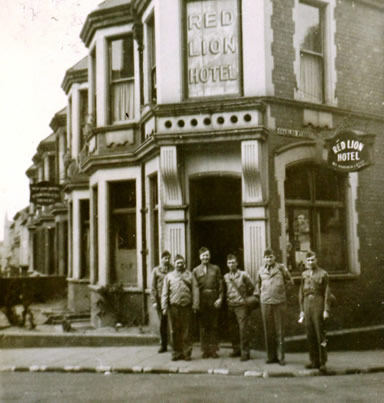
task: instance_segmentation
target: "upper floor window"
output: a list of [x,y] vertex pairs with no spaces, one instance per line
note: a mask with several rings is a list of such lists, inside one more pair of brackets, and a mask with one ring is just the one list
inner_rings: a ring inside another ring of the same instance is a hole
[[56,183],[57,183],[57,179],[56,162],[56,157],[54,154],[48,156],[48,171],[49,169],[48,178],[49,182],[53,184]]
[[300,48],[300,75],[298,92],[299,98],[312,102],[322,103],[324,100],[324,13],[322,7],[308,3],[300,2],[298,5],[298,36]]
[[342,273],[347,271],[346,263],[347,251],[345,201],[345,176],[328,169],[311,164],[300,164],[286,169],[285,194],[286,217],[287,257],[288,266],[294,271],[302,270],[307,250],[313,250],[317,252],[319,265],[331,273]]
[[113,39],[109,41],[109,72],[110,94],[110,103],[111,107],[110,111],[111,123],[126,121],[134,118],[134,69],[133,46],[133,40],[132,36],[124,36],[124,37]]
[[149,91],[150,101],[156,102],[157,96],[157,92],[156,69],[156,57],[155,34],[155,22],[153,14],[148,21],[147,26],[147,38],[148,43],[147,45],[148,51],[148,55],[149,87]]
[[97,93],[96,78],[97,74],[96,63],[96,49],[93,49],[93,50],[90,55],[91,59],[90,80],[90,109],[91,107],[90,114],[91,114],[89,123],[92,125],[96,126],[97,122]]
[[81,130],[80,137],[80,150],[82,149],[85,143],[86,132],[86,128],[88,121],[88,90],[86,89],[82,89],[84,90],[80,90],[80,132]]

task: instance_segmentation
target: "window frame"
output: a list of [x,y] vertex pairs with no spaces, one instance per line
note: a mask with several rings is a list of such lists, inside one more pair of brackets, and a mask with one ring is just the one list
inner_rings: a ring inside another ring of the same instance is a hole
[[147,52],[147,66],[148,88],[148,93],[149,103],[157,103],[157,75],[156,44],[156,35],[155,28],[156,30],[155,20],[155,16],[154,11],[148,18],[146,22],[146,30]]
[[[125,124],[134,120],[135,118],[135,76],[135,61],[134,38],[132,33],[124,33],[118,35],[107,37],[107,69],[108,91],[108,119],[109,123],[113,125],[118,124]],[[132,59],[127,61],[131,63],[132,71],[132,76],[124,78],[114,79],[112,77],[112,43],[119,40],[131,40]],[[125,115],[126,119],[122,119],[114,120],[114,106],[115,108],[113,97],[113,87],[124,83],[129,83],[132,85],[133,93],[132,100],[133,98],[133,107],[132,105],[133,116],[128,116],[126,111]]]
[[[108,188],[110,212],[109,213],[110,236],[109,236],[111,248],[110,249],[110,254],[111,270],[109,274],[110,278],[110,282],[114,283],[114,282],[118,281],[118,274],[114,255],[115,249],[115,240],[117,228],[115,224],[116,218],[126,216],[133,217],[133,221],[135,224],[134,232],[135,244],[135,249],[123,248],[121,249],[134,250],[135,262],[135,266],[136,266],[134,274],[135,280],[132,282],[125,282],[122,284],[129,286],[137,286],[139,281],[137,268],[138,260],[137,258],[138,244],[137,209],[137,183],[136,179],[128,179],[124,180],[112,181],[108,182]],[[117,185],[122,184],[127,184],[132,183],[135,194],[135,201],[134,206],[115,207],[114,203],[114,199]]]
[[[345,205],[345,188],[346,176],[339,173],[334,173],[337,178],[337,183],[338,191],[340,195],[339,200],[325,200],[317,198],[317,188],[318,190],[317,175],[320,170],[325,170],[325,167],[321,166],[320,167],[313,163],[306,162],[291,165],[286,168],[286,170],[293,168],[302,168],[308,174],[307,176],[309,191],[309,199],[290,199],[286,197],[286,193],[287,175],[285,182],[285,209],[286,213],[285,217],[289,220],[290,216],[289,211],[295,209],[308,210],[309,226],[309,239],[312,250],[319,251],[319,259],[321,259],[320,245],[323,241],[321,237],[319,223],[317,218],[319,213],[331,209],[337,209],[341,214],[342,233],[339,234],[343,240],[347,239],[346,234],[347,230],[346,225],[347,219]],[[292,269],[293,273],[300,274],[300,264],[295,261],[294,254],[295,249],[293,247],[291,251],[292,263]],[[342,267],[347,266],[348,254],[344,248],[342,255]],[[336,270],[330,272],[333,274],[344,274],[349,270]],[[292,227],[288,225],[289,231],[287,231],[289,238],[292,233]],[[331,168],[327,168],[328,173],[332,172]],[[288,251],[287,258],[288,260]]]
[[[287,244],[285,219],[286,215],[285,202],[285,190],[284,186],[286,175],[286,168],[291,165],[303,162],[319,161],[319,151],[313,141],[300,141],[283,146],[276,151],[274,161],[274,173],[277,184],[278,207],[277,214],[280,226],[279,244],[283,263],[287,265]],[[345,214],[346,220],[345,224],[346,234],[347,250],[346,273],[330,273],[330,277],[336,280],[354,279],[361,274],[361,267],[359,253],[360,245],[358,229],[358,225],[359,219],[357,207],[359,179],[359,175],[357,172],[347,173],[345,181]],[[322,163],[327,165],[327,156],[325,152],[322,155]],[[294,275],[297,280],[301,277]]]
[[[322,96],[321,102],[310,99],[305,97],[300,89],[301,75],[301,50],[299,33],[296,29],[294,36],[294,44],[296,55],[294,66],[294,71],[296,78],[296,87],[294,91],[294,98],[299,101],[337,106],[336,87],[337,76],[336,63],[337,48],[335,40],[336,24],[335,18],[336,0],[294,0],[295,4],[293,12],[293,18],[295,26],[299,26],[299,4],[305,4],[320,9],[322,37]],[[303,52],[316,57],[321,57],[315,52],[303,51]]]

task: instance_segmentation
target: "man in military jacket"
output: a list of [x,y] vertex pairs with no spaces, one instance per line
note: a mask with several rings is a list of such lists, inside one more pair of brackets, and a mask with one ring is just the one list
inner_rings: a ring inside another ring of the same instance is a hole
[[193,269],[194,284],[197,288],[196,292],[199,296],[199,305],[197,309],[199,313],[200,339],[203,358],[218,358],[217,350],[218,352],[217,329],[218,325],[219,311],[223,301],[223,285],[221,272],[219,267],[210,263],[210,253],[207,248],[203,247],[199,249],[201,264]]
[[188,270],[186,270],[184,258],[180,255],[176,255],[175,260],[175,266],[176,270],[170,272],[165,276],[161,302],[163,315],[169,315],[170,319],[173,345],[172,361],[183,359],[189,361],[191,360],[192,346],[192,339],[191,335],[193,312],[193,308],[196,308],[198,304],[197,296],[194,295],[193,278],[192,273]]
[[158,351],[160,353],[167,351],[168,337],[168,320],[167,315],[163,315],[161,307],[161,301],[163,286],[164,279],[167,273],[174,269],[170,263],[171,255],[169,251],[164,251],[161,256],[161,264],[153,269],[152,274],[151,297],[151,301],[153,306],[156,310],[159,318],[160,326],[159,332],[160,334],[160,347]]
[[249,275],[245,272],[238,269],[238,264],[237,257],[230,253],[227,257],[227,264],[229,272],[224,275],[225,294],[228,308],[228,322],[229,332],[232,344],[233,352],[229,355],[232,357],[236,357],[240,356],[240,360],[243,361],[249,360],[250,354],[248,330],[248,326],[250,311],[245,302],[245,297],[251,295],[254,291],[254,285]]
[[310,362],[305,368],[318,368],[324,372],[327,359],[326,340],[324,321],[329,317],[330,305],[330,292],[328,275],[326,271],[317,266],[316,254],[313,252],[307,252],[305,261],[306,269],[302,274],[300,290],[299,289],[300,317],[300,321],[304,320],[309,349]]
[[286,304],[287,296],[286,294],[288,285],[293,284],[290,274],[286,267],[282,264],[276,262],[275,253],[271,248],[264,251],[264,265],[259,268],[256,280],[256,289],[255,293],[259,295],[263,322],[265,339],[267,354],[266,364],[277,363],[281,365],[285,365],[284,337],[285,327]]

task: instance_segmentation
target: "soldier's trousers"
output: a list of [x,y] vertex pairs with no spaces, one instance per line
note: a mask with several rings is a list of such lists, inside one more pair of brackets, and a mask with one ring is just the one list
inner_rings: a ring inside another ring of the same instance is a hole
[[170,317],[173,349],[173,357],[180,358],[184,355],[184,358],[190,358],[192,351],[192,339],[191,335],[193,314],[191,305],[185,306],[175,305],[171,305],[169,312]]
[[248,327],[249,311],[246,306],[242,305],[243,306],[228,306],[228,323],[230,336],[232,344],[233,352],[240,352],[243,357],[247,357],[249,354],[249,342]]
[[284,328],[286,309],[286,303],[274,304],[265,304],[261,303],[261,309],[263,322],[266,347],[268,360],[273,361],[277,360],[281,361],[284,360],[285,355],[284,346]]
[[304,304],[305,326],[309,350],[310,360],[315,367],[319,367],[321,365],[325,365],[327,358],[325,330],[323,317],[324,307],[324,298],[319,295],[307,295],[304,299]]
[[168,344],[168,315],[163,315],[162,311],[159,309],[157,309],[158,316],[160,324],[160,343],[161,347],[166,349]]
[[205,307],[200,310],[199,315],[200,339],[201,344],[201,348],[203,352],[209,355],[217,352],[218,348],[217,333],[218,322],[219,314],[220,310],[215,308],[213,307]]

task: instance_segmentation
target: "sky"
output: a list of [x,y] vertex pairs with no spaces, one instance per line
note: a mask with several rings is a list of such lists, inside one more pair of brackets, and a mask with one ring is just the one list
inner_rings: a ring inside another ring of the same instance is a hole
[[3,240],[3,222],[5,215],[11,220],[17,212],[29,204],[29,183],[25,173],[32,164],[32,158],[40,141],[52,133],[49,124],[55,113],[66,106],[67,100],[61,86],[66,70],[75,64],[88,53],[79,36],[87,15],[100,4],[103,0],[1,0],[0,17],[1,30],[0,41],[1,60],[0,65],[0,117],[1,121],[0,146],[0,240]]

